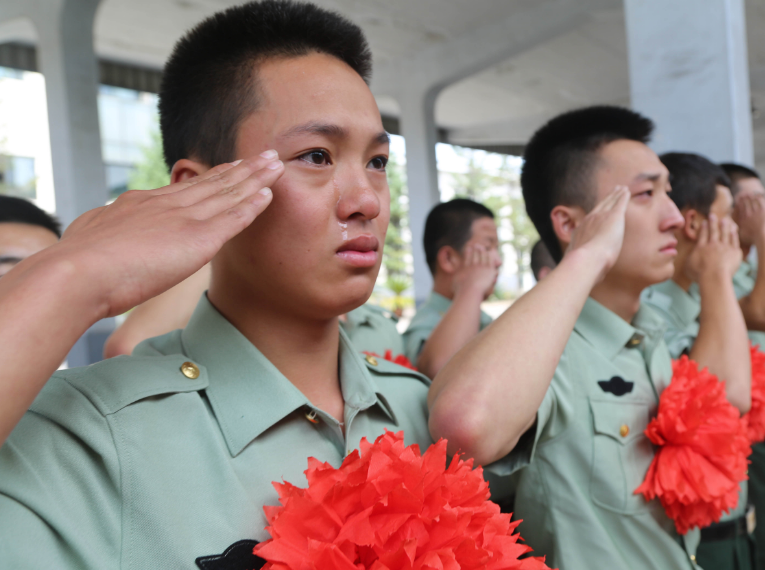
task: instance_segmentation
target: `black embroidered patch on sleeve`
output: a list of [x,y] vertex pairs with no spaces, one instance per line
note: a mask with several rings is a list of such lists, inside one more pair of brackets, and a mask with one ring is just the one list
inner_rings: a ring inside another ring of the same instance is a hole
[[198,567],[202,570],[258,570],[264,566],[265,560],[258,557],[253,554],[253,549],[258,543],[258,541],[252,540],[241,540],[229,546],[222,554],[198,557],[195,561]]
[[604,392],[612,393],[618,397],[631,392],[634,386],[634,382],[629,382],[618,376],[615,376],[608,380],[597,381],[599,385]]

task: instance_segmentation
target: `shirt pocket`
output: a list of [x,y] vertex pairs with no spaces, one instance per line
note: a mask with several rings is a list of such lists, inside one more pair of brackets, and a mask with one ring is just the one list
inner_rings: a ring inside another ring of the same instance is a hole
[[647,503],[642,496],[635,495],[634,491],[642,482],[654,455],[653,447],[650,441],[644,434],[650,418],[650,410],[653,403],[633,400],[623,402],[612,399],[589,398],[593,422],[593,449],[590,473],[590,495],[593,501],[600,506],[619,513],[637,513],[648,509]]

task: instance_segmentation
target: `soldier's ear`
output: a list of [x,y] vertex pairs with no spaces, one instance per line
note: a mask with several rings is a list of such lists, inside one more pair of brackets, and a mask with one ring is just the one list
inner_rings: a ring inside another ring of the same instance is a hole
[[572,240],[573,232],[586,215],[584,209],[578,206],[570,206],[558,205],[551,211],[550,215],[554,231],[561,244],[561,250],[564,252]]
[[682,231],[686,238],[692,241],[697,241],[701,227],[701,225],[705,218],[697,210],[690,208],[681,212],[685,221]]
[[208,171],[210,167],[202,163],[188,159],[181,159],[174,164],[171,173],[171,183],[181,182],[202,174]]
[[457,251],[451,246],[442,246],[437,253],[437,262],[439,270],[449,275],[453,274],[458,270],[461,265],[462,261],[461,257]]

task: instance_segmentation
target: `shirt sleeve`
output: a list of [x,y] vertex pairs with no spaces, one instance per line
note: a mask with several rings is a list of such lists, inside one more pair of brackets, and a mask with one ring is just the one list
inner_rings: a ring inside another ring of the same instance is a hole
[[571,410],[571,400],[572,394],[569,371],[570,361],[567,351],[563,353],[549,387],[537,411],[535,424],[525,433],[521,437],[513,450],[508,455],[483,468],[492,476],[504,477],[509,476],[530,464],[533,460],[538,446],[562,433],[570,423],[572,415]]
[[107,421],[80,392],[63,380],[52,379],[38,398],[31,411],[27,412],[0,450],[0,559],[5,568],[45,568],[70,569],[115,567],[120,558],[121,513],[119,495],[119,470],[117,456]]
[[415,365],[425,343],[429,337],[432,330],[431,328],[423,327],[416,327],[418,328],[408,330],[403,334],[404,353],[409,360]]

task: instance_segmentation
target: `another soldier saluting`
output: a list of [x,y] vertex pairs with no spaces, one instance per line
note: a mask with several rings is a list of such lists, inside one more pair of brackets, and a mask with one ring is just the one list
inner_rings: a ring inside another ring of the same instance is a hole
[[[562,570],[622,569],[637,570],[676,570],[694,568],[698,529],[679,537],[658,500],[649,502],[633,492],[642,482],[655,453],[644,432],[672,375],[670,355],[664,342],[662,318],[639,302],[642,289],[672,277],[677,242],[673,234],[684,221],[668,194],[670,188],[667,169],[647,144],[653,125],[649,120],[627,109],[594,106],[555,117],[535,134],[527,147],[521,181],[529,215],[559,266],[448,362],[435,379],[429,395],[431,433],[448,438],[452,450],[462,449],[496,475],[510,474],[522,468],[515,503],[516,515],[523,520],[523,536],[533,549],[548,556],[547,563]],[[749,377],[727,379],[728,400],[744,412],[750,407]]]

